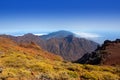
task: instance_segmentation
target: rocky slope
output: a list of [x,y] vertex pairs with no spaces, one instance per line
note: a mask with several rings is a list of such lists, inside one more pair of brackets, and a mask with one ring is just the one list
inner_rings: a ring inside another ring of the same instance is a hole
[[61,60],[63,59],[59,56],[52,53],[48,52],[44,50],[39,46],[35,43],[34,42],[24,43],[18,44],[14,41],[8,38],[0,37],[0,52],[1,50],[0,54],[3,54],[4,56],[4,53],[8,54],[16,52],[19,53],[30,55],[39,57],[39,56],[44,58],[47,59],[54,60],[56,58],[57,59],[61,59]]
[[94,51],[96,48],[98,44],[92,41],[87,40],[82,38],[78,38],[71,35],[68,36],[63,38],[57,39],[58,38],[54,38],[47,40],[47,51],[60,55],[66,60],[70,61],[74,61],[83,56],[85,53]]
[[7,38],[0,37],[0,80],[118,80],[120,79],[119,74],[119,67],[105,66],[101,66],[85,65],[77,64],[69,62],[63,61],[63,59],[59,56],[52,54],[40,48],[36,43],[32,42],[30,42],[26,44],[18,44],[14,41]]
[[106,40],[102,46],[97,48],[96,51],[95,51],[91,53],[85,54],[82,58],[77,61],[77,62],[82,63],[97,64],[112,65],[120,65],[120,39],[116,39],[115,41]]
[[97,47],[98,44],[92,41],[82,38],[75,37],[75,34],[72,33],[67,31],[57,31],[59,32],[54,32],[47,35],[42,36],[38,36],[28,33],[30,34],[26,34],[22,36],[17,36],[17,37],[5,35],[0,35],[6,37],[7,37],[13,40],[19,44],[24,43],[28,43],[32,41],[33,42],[37,44],[43,48],[43,49],[58,55],[62,56],[65,60],[69,61],[73,61],[77,60],[83,56],[85,54],[89,52],[90,52],[94,51]]

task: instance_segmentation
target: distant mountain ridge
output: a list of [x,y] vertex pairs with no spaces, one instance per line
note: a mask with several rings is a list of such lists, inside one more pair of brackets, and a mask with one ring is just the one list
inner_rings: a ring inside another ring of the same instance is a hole
[[39,37],[46,40],[53,38],[61,38],[66,37],[70,35],[73,35],[74,37],[75,34],[71,32],[63,30],[58,31],[54,32],[53,32],[46,35],[43,35]]
[[62,56],[65,60],[70,61],[74,61],[80,58],[85,54],[89,52],[90,52],[94,51],[97,47],[98,45],[97,43],[90,40],[84,39],[85,38],[80,38],[76,37],[74,33],[67,31],[65,31],[61,30],[63,31],[54,32],[47,35],[39,36],[34,35],[30,33],[26,34],[22,36],[17,36],[17,37],[6,35],[0,35],[6,37],[7,37],[13,40],[19,44],[24,43],[29,43],[33,42],[35,43],[45,50],[46,50],[52,53]]

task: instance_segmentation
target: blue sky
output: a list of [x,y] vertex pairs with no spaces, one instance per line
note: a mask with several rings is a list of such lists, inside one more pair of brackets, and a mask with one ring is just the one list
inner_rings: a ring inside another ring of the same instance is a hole
[[79,34],[80,36],[88,38],[94,40],[98,42],[104,42],[102,41],[106,39],[110,39],[112,40],[116,38],[120,38],[120,33],[119,35],[120,29],[120,1],[118,0],[0,0],[0,34],[9,34],[18,35],[26,33],[45,34],[51,32],[61,30],[66,30]]

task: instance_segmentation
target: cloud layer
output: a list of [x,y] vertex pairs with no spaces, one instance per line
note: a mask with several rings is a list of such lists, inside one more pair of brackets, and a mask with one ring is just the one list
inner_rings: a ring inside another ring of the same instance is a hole
[[79,32],[74,33],[78,36],[89,39],[98,38],[103,36],[98,35],[100,34],[91,33]]

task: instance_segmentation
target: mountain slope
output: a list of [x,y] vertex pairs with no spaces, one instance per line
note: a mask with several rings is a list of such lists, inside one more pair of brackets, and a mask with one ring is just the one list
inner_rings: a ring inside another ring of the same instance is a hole
[[64,62],[59,56],[49,53],[48,52],[41,49],[38,45],[33,42],[32,42],[28,44],[23,44],[23,43],[18,45],[17,43],[7,38],[0,37],[0,80],[87,80],[85,79],[94,80],[118,80],[120,79],[119,74],[119,69],[118,67],[104,66],[96,66],[88,65],[74,64],[70,62]]
[[54,32],[49,34],[44,37],[45,36],[37,36],[30,33],[26,34],[22,36],[17,36],[17,37],[6,35],[1,35],[1,36],[9,38],[13,40],[19,44],[24,43],[24,44],[28,43],[33,42],[40,46],[43,49],[58,55],[62,56],[65,60],[70,61],[74,61],[80,58],[85,54],[89,52],[91,52],[95,50],[97,48],[98,44],[92,41],[82,38],[75,37],[73,33],[66,31],[57,31],[59,32]]
[[93,52],[90,54],[91,53],[86,54],[80,59],[76,62],[82,63],[97,64],[112,65],[120,65],[120,39],[116,39],[118,40],[112,41],[106,40],[102,46],[97,48],[95,52]]
[[46,50],[46,45],[45,40],[42,39],[38,36],[31,34],[33,33],[30,33],[26,34],[22,36],[18,36],[14,37],[16,36],[6,35],[0,35],[2,37],[8,38],[13,40],[14,41],[18,44],[23,44],[21,43],[26,44],[28,43],[28,44],[32,42],[36,43],[38,45],[42,48]]
[[75,37],[71,35],[63,38],[58,39],[54,38],[47,40],[47,51],[57,54],[61,56],[66,60],[70,61],[74,61],[83,56],[85,53],[94,51],[97,47],[98,44],[94,42],[81,38],[79,38]]
[[106,40],[102,46],[101,49],[103,52],[102,53],[102,58],[103,56],[102,61],[101,63],[103,64],[110,65],[120,65],[120,39],[118,39],[114,41],[108,41]]
[[[46,45],[46,47],[41,47],[44,49],[48,51],[59,55],[63,57],[65,60],[70,61],[74,61],[80,58],[85,54],[89,52],[91,52],[95,50],[97,48],[98,44],[92,41],[82,38],[75,37],[77,36],[73,33],[68,31],[61,30],[63,31],[59,31],[51,33],[47,35],[40,36],[40,38],[41,38],[45,41]],[[40,46],[42,46],[41,44]]]
[[50,53],[44,50],[39,46],[35,43],[33,42],[28,43],[24,43],[18,44],[12,40],[8,38],[0,37],[0,52],[1,50],[0,54],[2,54],[7,53],[7,54],[15,52],[20,53],[22,53],[34,56],[39,56],[47,59],[54,60],[56,57],[56,59],[59,58],[63,59],[57,55],[55,55],[52,53]]

